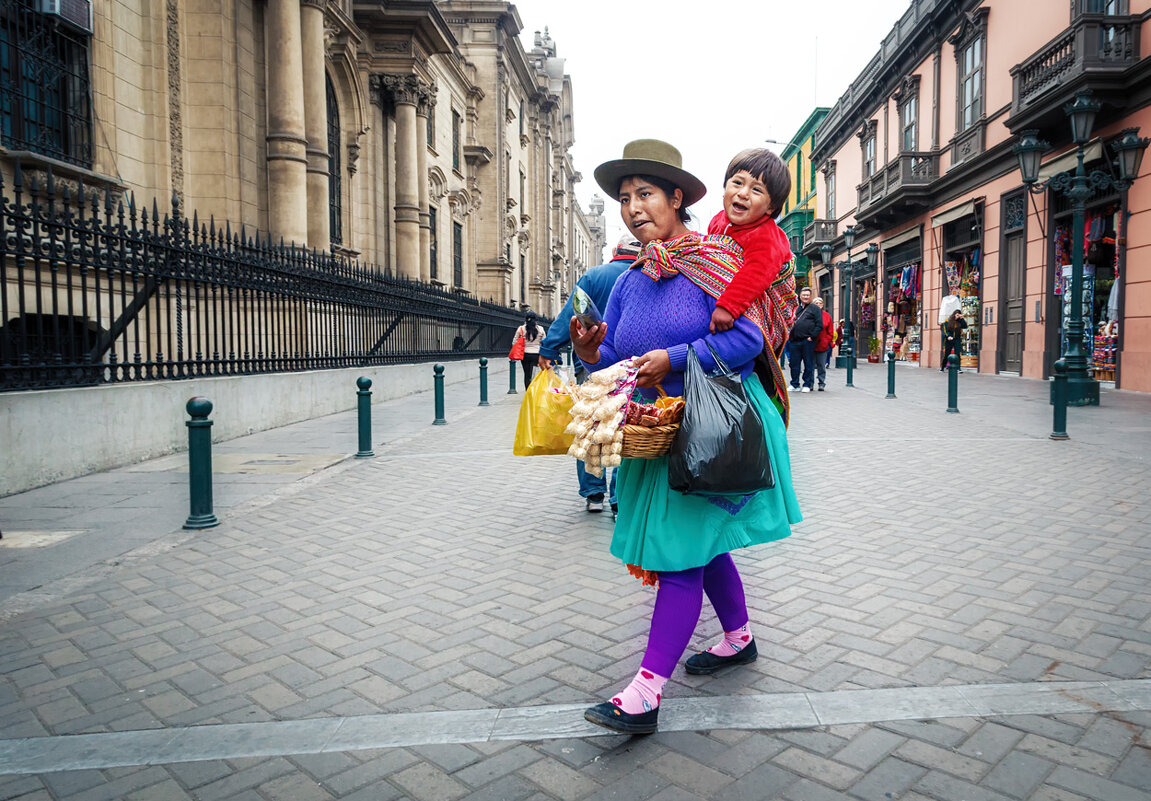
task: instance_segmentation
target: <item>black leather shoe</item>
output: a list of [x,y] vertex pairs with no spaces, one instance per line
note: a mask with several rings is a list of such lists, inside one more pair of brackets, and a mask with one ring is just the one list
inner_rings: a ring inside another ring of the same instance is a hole
[[704,675],[711,674],[726,667],[747,664],[755,661],[758,656],[757,647],[754,638],[746,648],[728,657],[720,657],[706,651],[697,654],[688,659],[685,665],[685,670],[688,674],[697,675]]
[[589,708],[585,711],[584,716],[587,721],[614,731],[627,734],[647,734],[654,733],[657,729],[659,707],[643,713],[631,714],[624,712],[621,708],[610,702],[604,702]]

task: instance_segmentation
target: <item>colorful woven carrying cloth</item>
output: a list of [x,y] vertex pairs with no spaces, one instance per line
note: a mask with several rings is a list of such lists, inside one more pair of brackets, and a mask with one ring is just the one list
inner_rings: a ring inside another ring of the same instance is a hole
[[[681,273],[713,298],[719,298],[743,262],[743,249],[730,237],[723,235],[701,235],[690,232],[670,241],[657,240],[647,244],[631,268],[640,270],[654,281]],[[784,266],[765,294],[754,301],[744,314],[764,333],[765,349],[756,360],[755,369],[780,411],[786,427],[789,421],[789,397],[779,358],[798,309],[799,302],[795,288],[794,259]]]

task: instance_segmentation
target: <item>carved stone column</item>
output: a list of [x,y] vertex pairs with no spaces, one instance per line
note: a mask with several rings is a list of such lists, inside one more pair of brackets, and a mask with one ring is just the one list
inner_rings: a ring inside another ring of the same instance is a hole
[[300,17],[302,47],[304,115],[306,136],[308,245],[313,248],[327,250],[330,246],[329,193],[329,171],[327,103],[325,72],[325,56],[323,0],[301,0]]
[[401,275],[417,279],[421,277],[420,202],[418,152],[419,136],[416,107],[426,89],[417,76],[385,74],[378,76],[380,90],[391,97],[396,127],[395,186],[396,198],[395,212],[397,272]]
[[420,229],[420,281],[427,283],[432,279],[432,216],[428,211],[430,196],[428,189],[428,153],[427,142],[428,116],[435,107],[435,97],[429,86],[421,87],[420,99],[416,107],[416,125],[418,139],[416,145],[416,160],[419,177]]
[[282,238],[285,243],[308,244],[307,203],[307,171],[305,117],[299,0],[268,0],[265,16],[266,56],[269,65],[267,83],[268,126],[267,141],[269,232],[273,240]]
[[420,245],[420,280],[426,283],[431,280],[431,269],[430,250],[431,238],[429,204],[430,197],[426,137],[428,118],[434,108],[433,88],[423,87],[421,97],[416,107],[417,137],[418,203],[419,207]]

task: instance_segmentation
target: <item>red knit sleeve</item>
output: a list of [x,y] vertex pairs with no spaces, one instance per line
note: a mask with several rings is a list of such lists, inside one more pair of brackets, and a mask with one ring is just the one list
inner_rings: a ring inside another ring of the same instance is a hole
[[744,263],[716,303],[736,317],[742,315],[755,299],[766,292],[781,270],[785,257],[781,251],[780,242],[774,234],[777,227],[773,222],[752,231],[745,244],[741,243],[744,249]]

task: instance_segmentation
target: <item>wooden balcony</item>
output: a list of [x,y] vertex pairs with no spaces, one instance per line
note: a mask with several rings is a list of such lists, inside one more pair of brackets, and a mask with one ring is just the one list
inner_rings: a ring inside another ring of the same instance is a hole
[[905,152],[900,154],[858,187],[858,210],[856,216],[858,221],[872,227],[883,229],[923,212],[931,203],[930,185],[939,177],[939,152]]
[[822,244],[832,242],[837,236],[837,220],[816,219],[804,228],[803,233],[802,254],[809,257],[818,252],[819,248]]
[[1066,116],[1062,109],[1075,93],[1085,88],[1091,89],[1097,99],[1120,110],[1126,105],[1128,71],[1140,62],[1140,17],[1093,14],[1079,14],[1067,29],[1025,61],[1009,70],[1013,80],[1012,110],[1005,124],[1013,131],[1035,127],[1043,131],[1053,127],[1066,128]]

